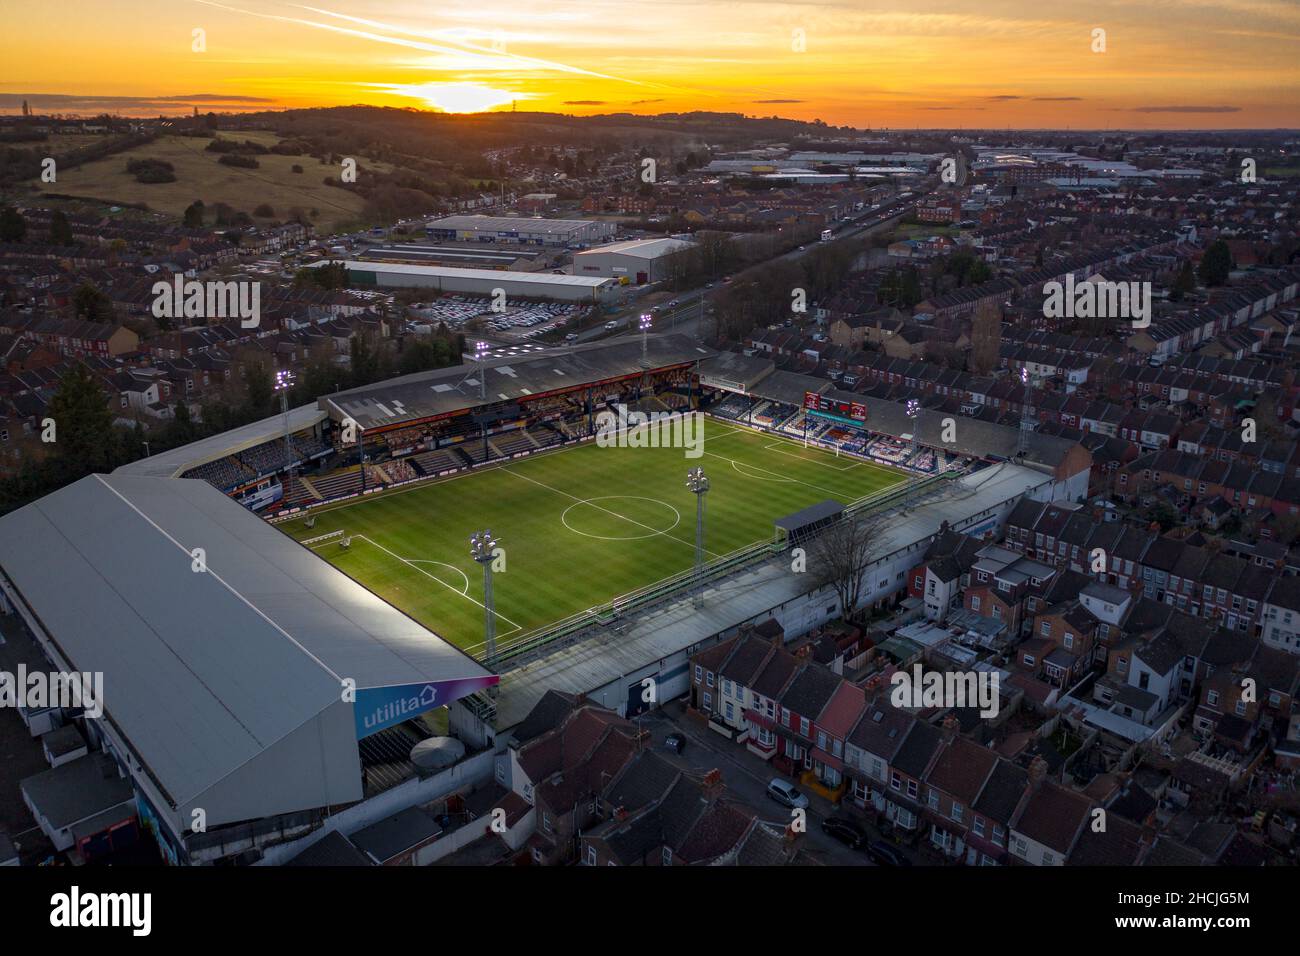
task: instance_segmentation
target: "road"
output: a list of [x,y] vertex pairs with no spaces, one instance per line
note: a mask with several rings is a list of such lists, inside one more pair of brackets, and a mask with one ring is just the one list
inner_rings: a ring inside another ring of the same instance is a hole
[[[708,299],[712,293],[724,287],[722,282],[712,282],[705,286],[677,293],[673,298],[678,304],[670,309],[662,306],[655,311],[654,329],[660,331],[674,331],[697,337],[701,320],[709,317],[701,312],[702,303],[707,314]],[[918,186],[911,197],[894,199],[881,205],[879,209],[866,211],[836,228],[835,240],[859,237],[891,223],[915,209],[918,200],[930,191],[929,186]],[[584,342],[637,330],[639,315],[645,310],[632,303],[617,314],[578,333],[578,341]],[[815,240],[750,268],[746,272],[767,268],[774,262],[793,261],[811,253],[819,244]],[[611,320],[617,324],[614,330],[607,330],[604,325]]]
[[[783,827],[790,822],[792,812],[766,796],[767,783],[776,775],[761,759],[747,751],[744,746],[730,741],[681,716],[682,704],[676,702],[663,709],[650,711],[638,718],[641,726],[650,731],[653,744],[668,760],[683,768],[699,773],[714,769],[720,770],[730,796],[759,812],[761,819]],[[826,865],[853,866],[875,866],[864,852],[852,850],[821,831],[821,820],[836,813],[834,806],[822,797],[808,793],[811,804],[807,813],[807,831],[803,839],[804,849],[817,861]],[[687,744],[682,755],[675,754],[663,747],[663,739],[674,730],[687,736]]]

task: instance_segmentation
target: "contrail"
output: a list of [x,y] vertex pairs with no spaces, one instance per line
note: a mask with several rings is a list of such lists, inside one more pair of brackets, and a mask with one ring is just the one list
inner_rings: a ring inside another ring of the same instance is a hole
[[509,52],[482,45],[466,40],[439,34],[435,32],[413,30],[398,26],[304,5],[292,4],[301,9],[394,33],[410,36],[434,38],[455,44],[470,51],[505,57],[523,63],[527,63],[548,69],[643,86],[650,84],[625,78],[608,75],[561,63]]
[[[640,86],[655,86],[659,85],[599,73],[572,66],[506,52],[458,40],[450,41],[458,45],[448,45],[385,35],[294,17],[247,10],[211,0],[192,0],[192,2],[228,11],[270,20],[296,24],[326,31],[433,53],[462,54],[468,50],[502,57],[516,62],[532,64],[546,69],[577,74]],[[365,25],[416,36],[428,35],[380,23],[295,4],[299,8]]]

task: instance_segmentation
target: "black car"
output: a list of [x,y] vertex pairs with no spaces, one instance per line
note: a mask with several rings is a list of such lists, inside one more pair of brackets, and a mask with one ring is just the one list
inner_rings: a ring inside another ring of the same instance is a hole
[[878,840],[867,846],[867,853],[878,865],[903,867],[912,865],[910,860],[906,857],[894,846],[884,841]]
[[848,820],[835,817],[828,817],[821,822],[821,829],[830,836],[853,849],[859,849],[866,843],[866,834],[859,826]]
[[679,754],[683,753],[686,745],[686,739],[683,733],[675,732],[670,734],[666,737],[664,742],[666,747],[675,753]]

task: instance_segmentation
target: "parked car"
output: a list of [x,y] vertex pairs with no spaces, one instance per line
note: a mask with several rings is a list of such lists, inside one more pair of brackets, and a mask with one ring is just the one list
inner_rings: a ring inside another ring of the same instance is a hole
[[565,341],[572,342],[577,341],[579,337],[577,333],[572,332],[565,335]]
[[611,320],[606,323],[604,327],[606,331],[612,331],[617,330],[618,324],[615,320]]
[[878,864],[884,866],[910,866],[911,862],[894,846],[882,840],[877,840],[867,846],[867,854]]
[[821,828],[825,833],[855,850],[863,847],[867,840],[867,834],[856,824],[849,820],[837,817],[826,817],[821,824]]
[[683,733],[675,732],[670,734],[666,737],[664,742],[666,747],[675,753],[679,754],[683,753],[686,745],[686,739]]
[[773,778],[768,784],[766,792],[768,797],[789,808],[796,809],[807,809],[810,804],[809,799],[790,783],[780,778]]

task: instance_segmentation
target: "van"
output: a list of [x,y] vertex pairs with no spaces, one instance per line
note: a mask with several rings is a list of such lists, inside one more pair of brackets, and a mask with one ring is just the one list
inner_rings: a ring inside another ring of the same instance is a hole
[[615,320],[610,320],[605,324],[604,329],[607,331],[613,331],[617,329],[618,325]]
[[784,806],[793,809],[807,809],[809,805],[809,799],[790,783],[780,778],[773,778],[768,784],[766,792],[767,796]]

